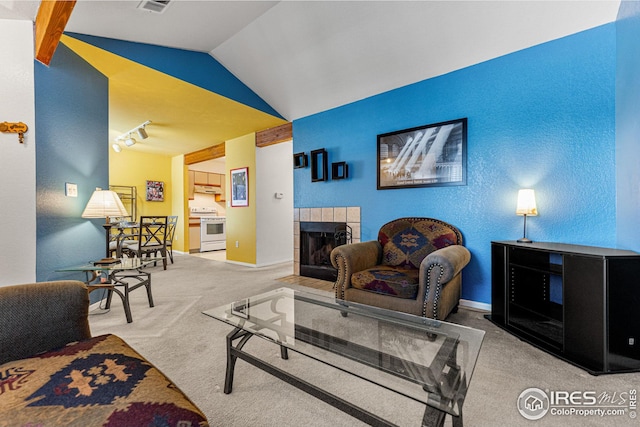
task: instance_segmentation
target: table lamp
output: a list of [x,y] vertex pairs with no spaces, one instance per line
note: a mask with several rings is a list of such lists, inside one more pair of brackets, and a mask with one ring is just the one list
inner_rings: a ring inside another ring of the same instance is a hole
[[517,240],[517,242],[524,243],[532,243],[532,241],[526,237],[526,220],[527,216],[537,216],[538,213],[536,205],[535,194],[533,189],[520,189],[518,195],[516,213],[518,215],[524,215],[524,230],[523,237]]
[[110,230],[112,226],[110,222],[110,216],[119,217],[128,216],[128,213],[121,201],[116,192],[109,190],[102,190],[101,188],[97,188],[93,193],[82,214],[82,218],[105,218],[105,224],[103,224],[106,234],[106,258],[110,258],[110,249],[109,245],[110,239]]

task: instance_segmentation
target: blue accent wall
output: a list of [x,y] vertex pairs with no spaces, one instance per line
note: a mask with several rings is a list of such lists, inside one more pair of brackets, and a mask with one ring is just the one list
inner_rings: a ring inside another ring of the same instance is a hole
[[616,118],[617,155],[616,160],[618,194],[617,201],[617,232],[619,245],[640,252],[640,66],[640,2],[623,1],[620,8],[617,25],[617,65]]
[[[55,280],[66,278],[84,280],[84,275],[56,273],[56,269],[105,257],[105,232],[102,226],[104,219],[87,220],[80,217],[95,187],[108,188],[108,86],[108,79],[65,46],[60,43],[49,67],[35,61],[36,161],[37,232],[36,277],[38,281]],[[78,184],[78,198],[65,197],[65,182]]]
[[254,92],[238,79],[209,54],[205,53],[171,48],[73,33],[66,33],[70,36],[102,49],[136,62],[179,79],[277,117],[283,117]]
[[[463,299],[490,304],[491,272],[490,245],[491,240],[515,240],[523,236],[523,217],[515,215],[517,193],[520,188],[534,188],[536,192],[539,216],[527,220],[527,236],[536,241],[549,241],[612,247],[616,245],[615,99],[616,63],[616,26],[609,24],[385,93],[295,121],[293,125],[294,154],[326,147],[330,163],[344,160],[349,166],[349,179],[311,183],[310,168],[294,169],[294,207],[361,206],[361,241],[376,239],[379,227],[386,222],[402,216],[422,216],[438,218],[459,227],[473,259],[463,273]],[[467,186],[376,190],[376,135],[463,117],[468,117]]]

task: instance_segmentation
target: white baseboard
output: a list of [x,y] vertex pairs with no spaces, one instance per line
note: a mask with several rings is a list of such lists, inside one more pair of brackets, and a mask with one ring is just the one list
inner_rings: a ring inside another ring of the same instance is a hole
[[484,303],[467,300],[461,299],[459,303],[462,307],[478,310],[490,312],[491,310],[491,304]]
[[226,259],[224,262],[232,264],[244,266],[249,267],[253,267],[253,268],[257,267],[257,265],[243,262],[240,262]]
[[256,268],[265,267],[282,264],[287,263],[291,263],[292,261],[291,259],[287,260],[274,261],[272,262],[257,264],[253,264],[241,262],[236,261],[227,259],[224,262],[232,264],[239,265]]
[[294,260],[290,258],[288,259],[287,259],[272,261],[266,263],[262,263],[255,265],[258,267],[263,267],[277,265],[288,263],[292,263],[293,261]]

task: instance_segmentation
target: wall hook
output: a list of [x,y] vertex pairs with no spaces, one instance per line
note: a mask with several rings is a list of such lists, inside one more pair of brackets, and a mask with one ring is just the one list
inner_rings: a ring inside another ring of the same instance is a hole
[[27,124],[20,122],[15,123],[11,122],[0,122],[0,132],[9,133],[18,133],[19,143],[24,143],[24,135],[28,130]]

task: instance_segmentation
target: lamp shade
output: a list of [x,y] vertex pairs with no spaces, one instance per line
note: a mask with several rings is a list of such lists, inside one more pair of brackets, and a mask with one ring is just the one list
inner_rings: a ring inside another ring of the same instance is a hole
[[104,190],[96,189],[90,199],[81,216],[84,218],[107,218],[111,216],[128,216],[128,212],[122,203],[116,192],[109,190]]
[[518,195],[516,211],[516,215],[520,215],[537,216],[538,213],[536,205],[535,194],[533,189],[520,189]]

